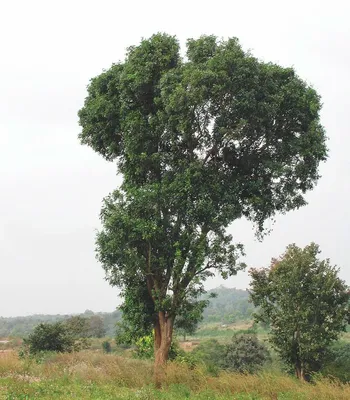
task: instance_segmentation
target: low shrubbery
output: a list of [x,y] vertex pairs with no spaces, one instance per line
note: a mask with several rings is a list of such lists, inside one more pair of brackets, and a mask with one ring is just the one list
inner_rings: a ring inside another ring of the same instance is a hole
[[269,361],[270,357],[268,350],[265,345],[265,344],[258,340],[257,335],[247,334],[234,335],[230,343],[225,346],[225,350],[222,365],[224,369],[244,373],[254,373],[261,369],[266,362]]
[[28,337],[23,340],[23,346],[20,353],[23,356],[27,354],[34,355],[43,352],[48,352],[69,353],[73,351],[77,351],[88,348],[90,344],[89,338],[86,336],[82,326],[73,324],[68,319],[68,322],[44,323],[37,325],[32,333]]
[[226,344],[221,344],[215,339],[204,341],[197,346],[191,353],[187,353],[178,358],[179,361],[188,363],[190,365],[197,365],[201,363],[207,367],[207,371],[214,375],[218,374],[220,370],[232,371],[242,373],[253,373],[257,372],[262,368],[264,364],[270,360],[270,355],[264,343],[260,342],[255,334],[238,334],[233,336],[231,342]]
[[327,360],[324,367],[321,369],[321,373],[325,376],[338,379],[343,382],[350,382],[350,343],[339,341],[334,344],[329,350]]
[[152,386],[153,376],[153,366],[151,361],[129,359],[113,355],[106,355],[101,352],[85,351],[83,352],[66,354],[58,353],[52,354],[39,364],[25,360],[19,360],[15,353],[5,353],[0,359],[0,398],[13,399],[43,399],[47,400],[60,399],[102,399],[149,400],[153,399],[180,400],[185,398],[203,400],[224,400],[228,399],[247,400],[281,399],[286,400],[298,399],[337,400],[348,400],[350,396],[350,385],[344,385],[321,378],[316,380],[312,385],[299,382],[295,378],[282,374],[274,374],[263,372],[259,374],[244,374],[222,371],[216,376],[209,375],[200,365],[193,368],[174,362],[169,362],[162,390],[157,390]]
[[[154,337],[152,332],[152,334],[144,336],[140,338],[135,342],[135,346],[134,355],[136,358],[145,359],[152,359],[154,356]],[[184,352],[180,348],[178,342],[174,340],[171,345],[169,353],[169,360],[174,360]]]
[[112,352],[112,350],[110,342],[107,340],[102,342],[102,349],[104,353],[108,354]]
[[30,354],[35,354],[43,351],[62,352],[69,352],[73,351],[74,347],[74,338],[69,332],[66,326],[60,322],[51,324],[45,323],[40,324],[34,329],[33,333],[28,336],[28,338],[25,338],[23,342],[25,348],[27,348]]

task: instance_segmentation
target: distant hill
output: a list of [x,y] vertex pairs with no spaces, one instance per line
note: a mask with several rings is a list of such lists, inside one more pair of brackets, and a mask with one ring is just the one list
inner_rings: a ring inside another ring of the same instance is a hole
[[[204,317],[203,323],[221,323],[226,324],[241,321],[245,321],[251,319],[254,308],[249,302],[249,294],[246,290],[242,290],[233,288],[228,288],[222,286],[211,290],[205,296],[206,299],[210,293],[216,293],[218,297],[210,299],[209,305],[205,310],[203,315]],[[69,318],[72,315],[33,315],[31,316],[6,318],[0,316],[0,337],[7,337],[11,336],[20,337],[24,337],[31,333],[37,324],[44,322],[53,322],[62,321]],[[93,315],[99,315],[103,320],[104,326],[107,336],[114,337],[115,333],[115,324],[122,319],[122,315],[121,311],[117,309],[116,311],[109,313],[95,313],[88,310],[80,316],[90,317]]]
[[254,306],[249,301],[249,295],[248,291],[234,288],[227,288],[223,286],[208,291],[208,294],[214,293],[218,296],[210,300],[209,306],[205,310],[203,314],[204,318],[203,323],[207,323],[214,322],[226,324],[242,321],[251,320],[254,310]]

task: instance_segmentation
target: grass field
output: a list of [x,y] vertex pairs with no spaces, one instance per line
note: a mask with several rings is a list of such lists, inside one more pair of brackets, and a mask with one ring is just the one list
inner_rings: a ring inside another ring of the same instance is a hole
[[0,399],[12,400],[17,399],[137,399],[145,400],[158,399],[178,400],[183,399],[240,399],[244,400],[273,399],[296,399],[341,400],[350,399],[350,386],[335,383],[325,380],[320,380],[313,384],[302,383],[290,377],[279,374],[244,375],[227,373],[223,373],[215,377],[209,375],[201,368],[191,369],[184,365],[173,363],[169,363],[167,370],[163,390],[156,390],[152,384],[152,363],[144,361],[130,359],[115,355],[105,355],[97,351],[89,351],[72,354],[49,355],[39,363],[34,361],[20,360],[15,351],[0,352]]
[[[101,345],[104,339],[93,339],[90,350],[72,354],[49,354],[38,361],[20,359],[17,354],[22,341],[14,338],[8,342],[4,337],[5,342],[0,344],[0,400],[28,399],[137,399],[141,400],[162,399],[176,400],[185,399],[211,400],[220,399],[263,400],[267,399],[282,400],[294,399],[341,400],[350,399],[350,386],[324,379],[319,379],[313,384],[302,383],[292,377],[282,374],[279,370],[277,357],[264,373],[257,375],[244,375],[222,372],[217,376],[211,376],[203,366],[192,369],[185,364],[169,363],[162,390],[156,390],[153,385],[153,371],[152,362],[130,358],[130,350],[126,351],[112,346],[115,353],[107,355],[101,352]],[[234,333],[239,333],[250,328],[247,324],[224,326],[213,324],[204,326],[182,346],[186,351],[190,351],[203,340],[214,338],[223,343],[228,342]],[[266,331],[258,330],[259,339],[266,339],[267,335]],[[343,340],[350,341],[350,332],[343,334]]]

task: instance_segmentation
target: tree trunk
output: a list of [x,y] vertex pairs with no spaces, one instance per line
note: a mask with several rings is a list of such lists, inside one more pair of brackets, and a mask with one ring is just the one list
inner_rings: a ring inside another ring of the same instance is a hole
[[300,331],[298,327],[297,328],[295,332],[295,370],[297,378],[303,381],[306,381],[305,371],[304,370],[302,362],[300,359],[300,348],[299,344],[300,342]]
[[160,348],[161,344],[161,331],[160,326],[158,318],[154,326],[154,355],[156,355],[158,349]]
[[156,387],[160,389],[165,378],[165,373],[166,363],[168,359],[170,347],[171,347],[173,331],[173,318],[167,316],[165,312],[158,312],[158,320],[155,326],[155,344],[154,348],[155,354],[154,375]]
[[295,365],[295,370],[297,378],[303,381],[307,381],[304,369],[303,368],[300,364],[301,363],[297,363],[296,367]]

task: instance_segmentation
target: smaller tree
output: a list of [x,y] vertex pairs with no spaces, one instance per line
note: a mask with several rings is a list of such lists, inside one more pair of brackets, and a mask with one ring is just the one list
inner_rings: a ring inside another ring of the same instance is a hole
[[323,367],[321,370],[322,375],[333,378],[335,378],[345,383],[350,383],[350,372],[349,368],[350,364],[350,343],[343,341],[339,340],[333,344],[329,350],[327,358]]
[[300,379],[308,380],[311,373],[319,371],[325,359],[330,344],[337,339],[339,335],[345,328],[349,312],[349,288],[338,276],[339,269],[330,265],[329,259],[319,261],[317,257],[320,252],[318,245],[312,243],[303,249],[299,248],[294,244],[288,246],[285,253],[278,259],[273,259],[269,268],[257,269],[250,269],[251,281],[251,297],[254,305],[260,308],[254,319],[258,321],[269,323],[271,328],[270,337],[271,342],[283,360],[295,369],[296,376]]
[[30,354],[35,354],[39,353],[43,351],[64,352],[69,352],[73,351],[74,347],[74,339],[67,329],[66,325],[61,322],[51,324],[47,323],[42,323],[35,327],[34,331],[24,340],[24,346],[27,347]]
[[242,373],[256,373],[270,358],[268,350],[264,344],[258,340],[257,336],[252,334],[241,334],[233,336],[231,343],[230,343],[225,346],[225,353],[222,366],[225,369]]

